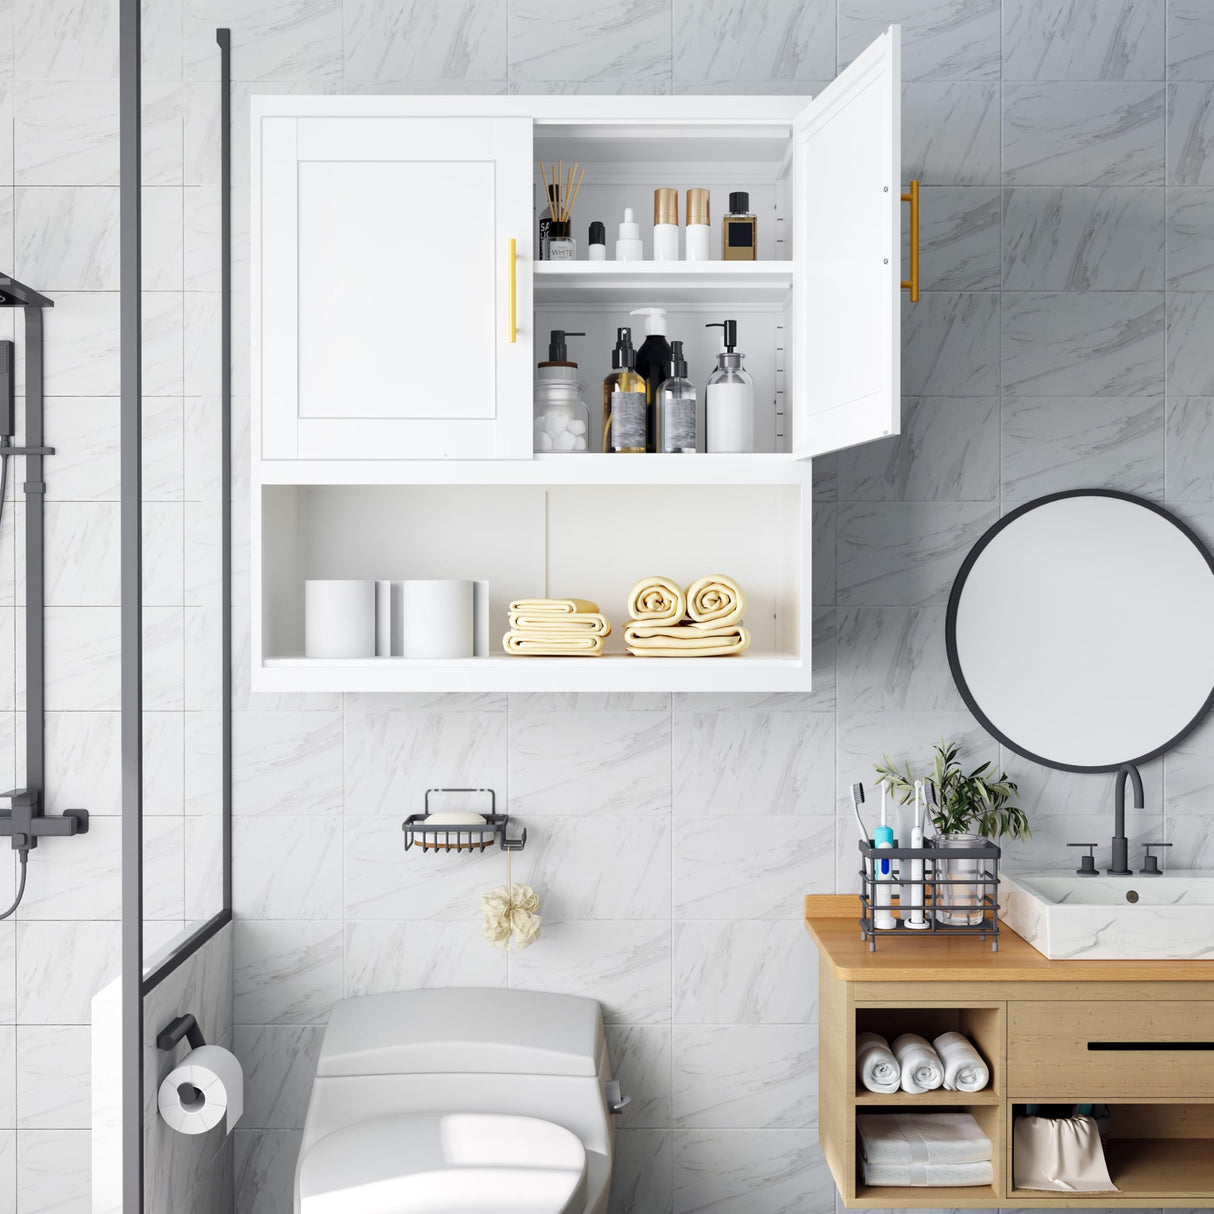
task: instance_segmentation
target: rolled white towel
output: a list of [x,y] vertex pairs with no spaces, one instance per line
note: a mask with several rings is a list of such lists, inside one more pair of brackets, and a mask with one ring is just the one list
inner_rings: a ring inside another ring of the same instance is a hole
[[874,1164],[862,1160],[862,1173],[864,1182],[869,1186],[964,1187],[991,1184],[993,1180],[993,1166],[990,1160],[964,1164],[906,1164],[902,1165]]
[[947,1032],[934,1039],[933,1045],[944,1067],[944,1089],[972,1092],[984,1090],[989,1085],[989,1070],[978,1051],[966,1037],[957,1032]]
[[945,1164],[963,1164],[989,1161],[992,1157],[992,1144],[971,1113],[926,1113],[914,1112],[890,1114],[862,1114],[857,1116],[857,1131],[863,1158],[873,1164],[906,1166],[912,1163]]
[[898,1091],[901,1077],[900,1066],[886,1038],[875,1033],[865,1032],[856,1036],[856,1074],[867,1090],[890,1095]]
[[921,1094],[941,1087],[944,1081],[944,1069],[940,1059],[930,1043],[920,1035],[907,1033],[896,1038],[892,1044],[892,1049],[900,1065],[902,1090],[912,1094]]

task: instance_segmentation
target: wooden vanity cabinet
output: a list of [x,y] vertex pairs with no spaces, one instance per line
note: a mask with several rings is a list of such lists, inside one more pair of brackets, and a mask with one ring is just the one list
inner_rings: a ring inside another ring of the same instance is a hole
[[[819,949],[819,1141],[847,1208],[1193,1208],[1214,1207],[1214,965],[1200,961],[1049,961],[1005,926],[997,953],[976,939],[884,939],[872,954],[861,939],[855,896],[807,896],[806,926]],[[990,1137],[994,1150],[994,1183],[971,1188],[869,1187],[860,1180],[855,1114],[912,1110],[969,1111]],[[1075,1194],[1014,1189],[1011,1127],[1017,1105],[1041,1103],[1107,1103],[1111,1113],[1106,1158],[1117,1193]],[[929,1038],[954,1029],[967,1035],[988,1062],[992,1083],[983,1093],[871,1094],[854,1074],[856,1033],[873,1030],[891,1038],[908,1030]]]

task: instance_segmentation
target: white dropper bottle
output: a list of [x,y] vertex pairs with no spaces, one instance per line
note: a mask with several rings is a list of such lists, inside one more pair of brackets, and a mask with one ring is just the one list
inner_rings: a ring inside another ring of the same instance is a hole
[[643,260],[643,246],[640,236],[639,224],[635,220],[632,208],[625,208],[624,217],[619,225],[617,240],[615,244],[615,257],[616,261]]

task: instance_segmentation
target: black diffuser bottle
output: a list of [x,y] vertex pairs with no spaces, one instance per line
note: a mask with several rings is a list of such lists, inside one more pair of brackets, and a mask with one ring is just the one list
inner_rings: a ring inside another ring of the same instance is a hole
[[666,334],[667,321],[665,308],[647,307],[633,310],[632,315],[645,315],[646,337],[636,354],[636,372],[646,380],[649,407],[647,414],[646,452],[653,453],[659,451],[657,427],[655,423],[658,388],[671,376],[672,352]]

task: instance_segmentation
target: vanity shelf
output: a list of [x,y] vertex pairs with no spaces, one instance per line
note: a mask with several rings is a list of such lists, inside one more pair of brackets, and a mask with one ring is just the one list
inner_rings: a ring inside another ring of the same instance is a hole
[[[1214,1039],[1214,965],[1200,961],[1049,961],[1006,927],[1000,952],[992,954],[978,940],[959,938],[905,942],[903,948],[869,954],[855,923],[854,895],[807,896],[806,925],[819,949],[819,1140],[847,1208],[1214,1208],[1214,1090],[1183,1061],[1206,1057],[1191,1046]],[[865,1186],[859,1175],[855,1113],[911,1110],[968,1110],[979,1122],[993,1142],[994,1182],[989,1186],[940,1188]],[[1118,1192],[1083,1194],[1013,1188],[1012,1129],[1016,1106],[1031,1103],[1090,1103],[1107,1103],[1112,1113],[1105,1159]],[[879,1094],[856,1089],[855,1040],[858,1031],[936,1033],[952,1028],[968,1035],[991,1069],[991,1088],[980,1093]],[[1113,1054],[1087,1049],[1088,1039],[1120,1042]]]
[[689,305],[697,306],[722,305],[731,307],[786,306],[792,298],[794,264],[786,259],[748,262],[707,261],[703,262],[603,261],[537,262],[534,267],[534,295],[536,307],[606,305],[628,308],[654,301],[666,306]]

